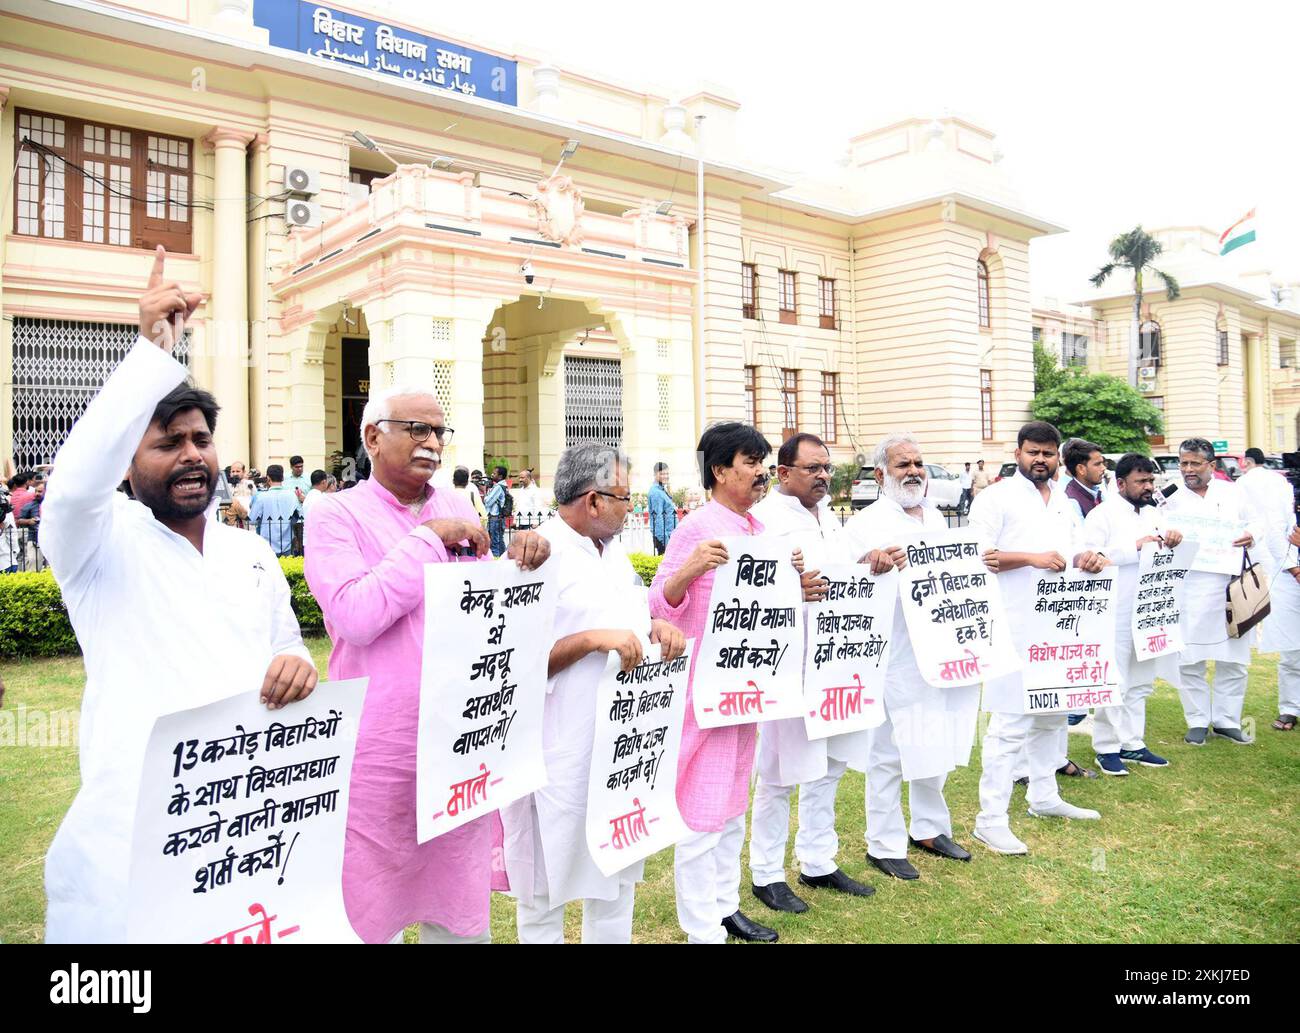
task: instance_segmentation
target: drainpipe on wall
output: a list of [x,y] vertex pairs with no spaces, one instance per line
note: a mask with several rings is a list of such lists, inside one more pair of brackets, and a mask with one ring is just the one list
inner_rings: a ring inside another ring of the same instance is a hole
[[704,426],[704,300],[705,282],[704,235],[705,213],[703,139],[704,115],[696,115],[694,120],[696,129],[695,139],[697,152],[697,275],[696,316],[697,332],[696,336],[694,380],[695,384],[695,434],[697,443],[702,434]]

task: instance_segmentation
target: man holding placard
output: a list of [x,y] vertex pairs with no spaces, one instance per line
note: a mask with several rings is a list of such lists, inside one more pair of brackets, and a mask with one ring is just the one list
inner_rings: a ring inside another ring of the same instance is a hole
[[[261,538],[210,519],[219,468],[213,441],[218,405],[211,394],[184,383],[188,371],[171,356],[201,298],[164,279],[165,250],[159,245],[139,308],[139,338],[71,431],[61,451],[42,512],[41,544],[51,564],[83,652],[87,674],[81,719],[81,788],[46,857],[48,942],[123,942],[127,935],[127,891],[133,826],[147,744],[157,718],[260,687],[260,700],[273,710],[310,694],[318,679],[292,610],[287,581],[271,549]],[[117,491],[125,470],[135,500]]]
[[[421,657],[425,631],[425,564],[450,562],[454,552],[485,558],[490,541],[466,497],[454,488],[434,489],[429,482],[453,433],[435,396],[425,387],[398,386],[371,395],[361,416],[361,438],[372,464],[370,477],[349,490],[325,497],[311,510],[307,535],[313,546],[305,561],[305,577],[321,608],[333,645],[329,666],[330,678],[369,677],[353,768],[343,878],[348,916],[360,937],[369,943],[399,939],[405,926],[419,921],[421,942],[486,942],[490,937],[488,923],[495,815],[478,818],[424,843],[417,843],[416,764],[422,660],[437,663],[437,657]],[[551,546],[533,530],[515,535],[508,555],[523,567],[536,568],[546,560]]]
[[[1171,494],[1167,508],[1170,520],[1177,520],[1185,535],[1200,545],[1185,586],[1186,644],[1179,663],[1180,695],[1188,728],[1184,742],[1201,747],[1210,734],[1244,745],[1254,742],[1240,727],[1253,636],[1229,637],[1226,630],[1225,595],[1230,578],[1241,571],[1242,549],[1250,550],[1262,536],[1257,514],[1237,484],[1214,478],[1215,450],[1210,442],[1200,437],[1184,440],[1179,448],[1179,465],[1184,487]],[[1215,660],[1215,684],[1212,692],[1207,675],[1207,660]]]
[[[851,760],[861,767],[865,748],[864,733],[809,739],[803,717],[764,722],[759,732],[751,837],[750,861],[753,895],[773,910],[802,914],[808,905],[788,887],[785,875],[785,856],[789,833],[789,799],[796,785],[799,789],[799,824],[794,850],[801,866],[800,883],[815,888],[826,888],[856,896],[869,896],[874,890],[848,877],[836,864],[835,800],[839,782]],[[819,570],[826,563],[854,563],[863,553],[854,553],[837,518],[830,512],[830,479],[834,469],[826,445],[813,434],[798,433],[783,443],[778,453],[778,486],[754,506],[753,513],[770,535],[780,535],[802,551],[806,568],[801,579],[820,598]],[[878,572],[892,568],[892,563],[884,559]]]
[[[887,875],[908,881],[920,876],[907,859],[908,841],[923,851],[951,860],[969,861],[972,856],[952,839],[952,824],[943,791],[948,772],[969,763],[978,712],[979,684],[940,688],[928,684],[919,672],[902,607],[895,614],[885,695],[886,721],[868,732],[867,797],[867,860]],[[920,531],[944,533],[947,520],[926,497],[927,475],[918,441],[909,434],[894,434],[879,442],[874,453],[875,477],[882,494],[874,504],[853,517],[845,528],[856,552],[883,550],[902,566],[905,557],[898,543]],[[909,783],[910,830],[904,821],[900,789],[905,778]],[[984,562],[996,573],[996,562],[991,555]]]
[[1156,466],[1151,459],[1133,452],[1122,457],[1115,468],[1116,490],[1090,511],[1084,523],[1083,546],[1107,557],[1118,569],[1119,581],[1116,615],[1116,657],[1123,700],[1121,705],[1096,708],[1092,736],[1098,764],[1103,773],[1114,776],[1127,776],[1126,762],[1151,767],[1164,767],[1170,763],[1147,748],[1144,740],[1146,700],[1153,691],[1157,659],[1140,660],[1135,652],[1132,616],[1138,589],[1139,561],[1143,548],[1176,548],[1183,539],[1178,530],[1165,528],[1154,502]]
[[661,646],[663,661],[682,655],[686,638],[667,621],[650,619],[645,589],[616,536],[622,529],[631,495],[627,457],[608,446],[587,441],[562,453],[553,479],[558,518],[544,522],[539,532],[551,545],[550,571],[557,599],[543,726],[547,786],[502,809],[506,866],[512,891],[518,898],[517,921],[520,943],[563,943],[564,904],[581,899],[583,906],[582,943],[630,943],[635,887],[642,877],[643,860],[607,877],[597,868],[587,844],[586,817],[598,688],[609,652],[618,653],[621,671],[629,672],[642,661],[644,638]]
[[[1012,636],[1022,658],[1029,651],[1021,615],[1034,608],[1037,571],[1063,572],[1072,565],[1090,574],[1102,570],[1107,560],[1089,551],[1074,554],[1075,524],[1068,497],[1052,485],[1059,463],[1060,432],[1049,423],[1032,421],[1019,429],[1016,453],[1017,473],[994,484],[975,498],[968,521],[984,545],[997,550],[998,579],[1012,623]],[[1065,713],[1027,714],[1023,676],[1018,672],[985,681],[983,706],[991,715],[982,748],[981,807],[973,836],[998,854],[1026,854],[1029,848],[1009,830],[1008,812],[1015,762],[1023,745],[1029,766],[1028,804],[1030,816],[1098,820],[1100,813],[1063,802],[1056,783],[1060,738],[1068,720]]]

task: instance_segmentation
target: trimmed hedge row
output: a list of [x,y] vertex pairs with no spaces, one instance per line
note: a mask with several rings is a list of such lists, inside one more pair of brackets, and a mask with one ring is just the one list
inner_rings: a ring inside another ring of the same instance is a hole
[[[51,572],[47,571],[0,575],[0,659],[52,656],[78,653],[79,648],[56,582]],[[285,557],[279,561],[290,587],[293,608],[303,632],[324,631],[323,615],[305,580],[302,559]],[[648,587],[662,557],[631,553],[630,558],[637,573]]]

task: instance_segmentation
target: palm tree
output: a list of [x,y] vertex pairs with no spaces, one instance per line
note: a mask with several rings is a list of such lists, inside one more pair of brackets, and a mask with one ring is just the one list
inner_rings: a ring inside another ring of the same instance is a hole
[[1147,270],[1159,277],[1164,284],[1168,301],[1176,300],[1181,292],[1176,279],[1155,268],[1151,263],[1163,250],[1161,243],[1139,225],[1133,230],[1115,237],[1108,246],[1112,261],[1102,267],[1089,281],[1098,289],[1117,268],[1133,269],[1134,279],[1134,313],[1130,336],[1129,359],[1129,381],[1131,386],[1136,386],[1137,351],[1143,296],[1143,273]]

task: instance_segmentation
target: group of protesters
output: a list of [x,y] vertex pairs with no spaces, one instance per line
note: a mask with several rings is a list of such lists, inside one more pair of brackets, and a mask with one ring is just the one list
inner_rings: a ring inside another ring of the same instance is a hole
[[[647,594],[618,539],[632,500],[628,459],[614,448],[586,442],[563,452],[553,480],[557,517],[513,534],[503,562],[550,570],[557,597],[551,652],[529,659],[547,670],[543,744],[548,784],[522,800],[420,844],[416,835],[416,740],[426,611],[424,566],[458,559],[492,561],[498,543],[463,490],[430,486],[451,431],[429,385],[394,386],[369,398],[360,426],[372,473],[348,491],[324,494],[307,512],[305,575],[332,639],[329,679],[368,679],[351,774],[342,892],[350,924],[365,942],[395,942],[416,922],[421,942],[487,942],[491,893],[508,881],[523,942],[562,942],[564,904],[581,900],[583,942],[630,942],[639,864],[609,876],[593,863],[583,833],[597,683],[611,652],[628,672],[653,644],[671,661],[704,634],[714,575],[730,558],[724,539],[762,535],[786,545],[806,604],[826,598],[825,565],[860,562],[873,577],[905,568],[904,538],[947,526],[928,497],[920,443],[906,432],[885,436],[872,457],[881,498],[844,524],[830,512],[831,455],[816,435],[797,433],[778,449],[776,489],[769,490],[769,444],[754,426],[726,422],[707,428],[698,444],[700,475],[710,500],[662,536],[663,558]],[[47,855],[47,940],[122,941],[131,839],[144,747],[158,715],[223,699],[249,686],[271,710],[307,698],[319,681],[290,605],[289,587],[267,541],[206,517],[220,473],[213,440],[219,406],[169,354],[199,300],[165,279],[161,247],[140,306],[140,338],[69,435],[45,504],[43,542],[86,659],[80,790]],[[752,793],[751,892],[766,908],[800,914],[819,891],[868,898],[874,890],[839,868],[834,803],[846,768],[866,772],[867,861],[887,877],[917,880],[908,847],[958,863],[973,859],[957,841],[944,790],[947,775],[971,760],[980,687],[938,688],[923,680],[902,613],[890,632],[884,723],[864,732],[810,739],[802,719],[701,728],[689,704],[698,656],[692,655],[676,777],[676,802],[689,833],[674,845],[677,918],[689,942],[776,941],[777,932],[741,911],[741,857]],[[1016,617],[1032,594],[1036,572],[1118,568],[1120,608],[1130,607],[1140,550],[1178,546],[1180,513],[1209,510],[1243,527],[1235,544],[1263,556],[1277,572],[1264,646],[1281,652],[1282,718],[1300,711],[1300,577],[1294,511],[1261,513],[1244,488],[1211,480],[1209,444],[1192,438],[1179,449],[1184,485],[1165,506],[1154,506],[1154,465],[1143,456],[1123,456],[1106,497],[1085,482],[1097,448],[1075,441],[1064,451],[1068,475],[1058,479],[1061,435],[1038,421],[1019,430],[1015,475],[981,488],[969,510],[984,566],[997,577],[1018,649],[1026,648]],[[1088,821],[1100,814],[1063,801],[1056,778],[1083,773],[1065,758],[1066,715],[1026,715],[1019,673],[983,685],[988,722],[974,838],[997,855],[1029,852],[1008,820],[1014,781],[1024,772],[1030,816]],[[1194,574],[1186,591],[1189,644],[1175,669],[1193,746],[1213,736],[1248,744],[1240,722],[1250,641],[1228,638],[1223,627],[1223,574]],[[1142,737],[1155,670],[1135,658],[1127,610],[1115,621],[1122,705],[1096,711],[1093,739],[1103,773],[1167,766]],[[798,788],[798,894],[786,880],[791,799]],[[1216,687],[1206,684],[1205,659],[1216,659]],[[903,817],[901,783],[909,782],[910,821]],[[133,499],[115,491],[126,468]]]

